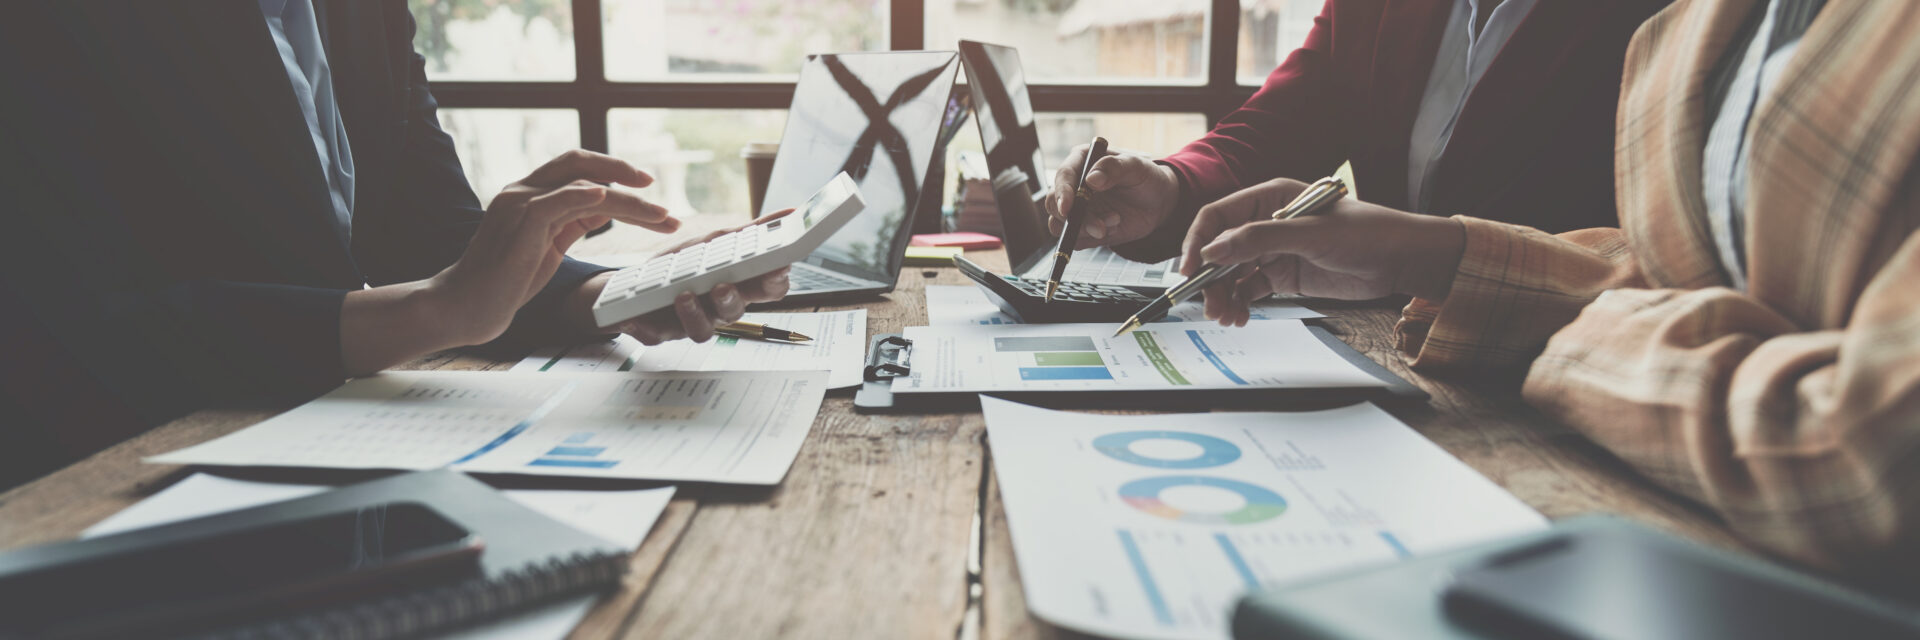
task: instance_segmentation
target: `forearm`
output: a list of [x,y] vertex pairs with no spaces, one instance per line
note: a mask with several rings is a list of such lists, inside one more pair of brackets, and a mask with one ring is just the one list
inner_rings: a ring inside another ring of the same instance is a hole
[[[1429,281],[1396,287],[1417,298],[1407,306],[1397,329],[1400,348],[1414,357],[1413,366],[1419,370],[1515,367],[1530,360],[1556,331],[1570,323],[1589,302],[1607,289],[1644,287],[1644,281],[1619,229],[1590,229],[1552,236],[1527,227],[1456,216],[1463,234],[1463,248],[1453,266]],[[1409,273],[1416,280],[1423,274]]]
[[1912,293],[1893,291],[1898,300],[1868,298],[1846,328],[1806,331],[1752,297],[1722,287],[1692,290],[1621,289],[1603,294],[1554,337],[1528,370],[1525,399],[1548,415],[1587,435],[1659,484],[1713,508],[1746,539],[1797,560],[1850,573],[1910,576],[1920,563],[1920,435],[1913,426],[1915,399],[1920,397],[1920,371],[1905,313],[1876,314],[1913,305]]
[[461,320],[466,314],[458,313],[452,301],[431,279],[382,286],[348,293],[341,308],[340,338],[343,367],[348,376],[367,375],[442,350],[484,342],[492,337],[476,334],[475,328],[466,326]]

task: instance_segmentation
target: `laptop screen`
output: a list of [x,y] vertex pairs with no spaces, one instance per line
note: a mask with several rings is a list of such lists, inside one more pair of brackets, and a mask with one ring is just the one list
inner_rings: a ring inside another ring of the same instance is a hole
[[1012,47],[962,40],[959,48],[968,73],[968,84],[989,169],[993,175],[993,186],[1009,257],[1016,270],[1026,268],[1021,263],[1050,250],[1055,240],[1044,224],[1044,211],[1033,198],[1050,189],[1049,161],[1040,146],[1034,116],[1018,52]]
[[892,52],[814,55],[803,65],[762,209],[762,214],[797,205],[842,170],[857,182],[867,207],[804,261],[818,266],[871,280],[894,281],[915,206],[920,201],[929,166],[940,143],[941,126],[946,118],[958,63],[953,52]]

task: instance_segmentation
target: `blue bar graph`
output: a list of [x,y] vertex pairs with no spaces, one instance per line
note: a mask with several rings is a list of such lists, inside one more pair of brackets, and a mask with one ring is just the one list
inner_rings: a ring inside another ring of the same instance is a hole
[[1392,533],[1383,530],[1377,533],[1386,543],[1392,547],[1398,557],[1402,558],[1406,558],[1412,555],[1410,551]]
[[558,446],[551,449],[547,455],[554,456],[574,456],[591,457],[599,455],[605,451],[605,447],[571,446]]
[[1121,528],[1118,532],[1119,539],[1142,586],[1145,595],[1154,611],[1156,619],[1162,626],[1172,626],[1174,621],[1170,610],[1144,559],[1142,554],[1130,531]]
[[1229,368],[1210,348],[1201,337],[1198,331],[1188,330],[1186,332],[1203,356],[1226,377],[1237,385],[1247,385],[1248,383]]
[[617,465],[619,461],[602,460],[559,459],[551,458],[540,458],[528,463],[528,466],[539,467],[561,467],[584,468],[596,468],[600,469],[611,468]]
[[1111,372],[1105,366],[1056,366],[1054,367],[1023,367],[1019,369],[1022,380],[1113,380]]
[[1226,534],[1216,533],[1214,537],[1216,541],[1221,547],[1229,562],[1249,589],[1258,589],[1262,587],[1258,578],[1237,548]]

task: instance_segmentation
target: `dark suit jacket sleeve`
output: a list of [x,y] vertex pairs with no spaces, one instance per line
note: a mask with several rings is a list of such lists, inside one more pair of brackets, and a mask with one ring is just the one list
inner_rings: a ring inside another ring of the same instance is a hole
[[1247,102],[1219,122],[1207,135],[1160,161],[1180,176],[1181,194],[1175,213],[1146,239],[1114,248],[1129,259],[1154,262],[1178,255],[1186,232],[1199,208],[1234,192],[1280,176],[1309,181],[1328,175],[1347,159],[1349,152],[1342,116],[1352,106],[1341,104],[1346,93],[1337,86],[1340,72],[1333,63],[1335,7],[1339,0],[1328,0],[1303,45],[1289,55]]
[[[410,50],[407,56],[405,135],[399,165],[399,192],[394,199],[393,223],[385,228],[393,237],[356,247],[356,258],[373,286],[428,278],[459,259],[485,214],[461,166],[451,137],[438,125],[436,100],[430,92],[423,55]],[[493,351],[511,351],[569,337],[559,323],[563,299],[593,274],[609,269],[567,258],[545,288],[518,313],[509,332],[487,346]],[[395,3],[388,19],[405,23],[409,34],[415,29],[412,16],[403,3]]]

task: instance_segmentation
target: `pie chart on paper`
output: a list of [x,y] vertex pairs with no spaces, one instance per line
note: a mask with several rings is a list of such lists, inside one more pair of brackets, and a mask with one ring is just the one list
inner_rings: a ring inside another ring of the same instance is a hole
[[[1124,502],[1138,510],[1165,519],[1200,525],[1246,525],[1274,519],[1286,511],[1286,501],[1277,493],[1264,487],[1236,480],[1201,475],[1174,475],[1138,479],[1123,484],[1117,491]],[[1226,491],[1238,495],[1242,503],[1236,508],[1219,511],[1205,511],[1191,508],[1163,499],[1163,493],[1169,489],[1197,488]]]
[[1213,436],[1183,431],[1163,430],[1140,430],[1105,434],[1093,439],[1092,444],[1095,450],[1113,459],[1145,467],[1168,469],[1195,469],[1213,467],[1230,463],[1242,457],[1241,449],[1229,441]]

